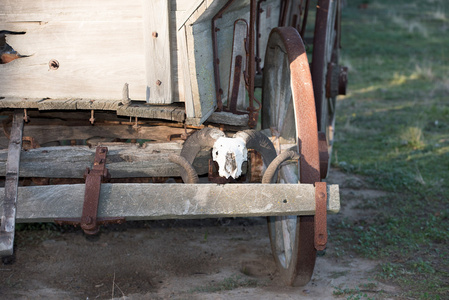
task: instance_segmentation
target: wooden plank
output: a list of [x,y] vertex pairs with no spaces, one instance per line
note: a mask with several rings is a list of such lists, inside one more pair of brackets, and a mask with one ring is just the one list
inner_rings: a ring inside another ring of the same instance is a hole
[[98,1],[84,0],[71,1],[49,0],[42,1],[24,0],[2,0],[2,7],[0,7],[0,23],[3,30],[11,30],[3,26],[8,25],[12,26],[15,23],[33,20],[36,22],[79,21],[83,21],[87,22],[93,20],[100,22],[108,22],[112,20],[119,22],[123,22],[132,20],[136,18],[136,12],[141,10],[142,6],[141,1],[135,0],[128,1],[123,6],[123,1],[119,0]]
[[[177,26],[178,30],[182,30],[181,29],[185,24],[205,1],[203,0],[196,0],[191,2],[191,6],[189,8],[185,10],[183,14],[180,17],[178,22],[177,20]],[[180,2],[184,2],[182,1],[177,1]],[[188,1],[183,1],[186,2]]]
[[183,91],[185,103],[185,112],[187,118],[191,118],[195,117],[194,103],[193,101],[191,81],[189,67],[189,62],[187,44],[186,36],[187,32],[185,26],[177,33],[178,37],[180,52],[179,50],[181,65],[181,70],[183,81],[183,87],[184,91]]
[[124,105],[123,100],[95,100],[81,99],[77,99],[76,101],[75,99],[76,105],[76,109],[83,110],[113,110],[113,111],[118,109],[122,106]]
[[[225,185],[207,184],[102,184],[99,207],[99,217],[124,217],[129,220],[173,219],[233,217],[244,217],[291,215],[313,215],[315,211],[315,187],[310,184],[229,184]],[[48,186],[19,187],[17,222],[43,222],[52,221],[56,218],[80,218],[82,209],[84,194],[84,185],[58,185]],[[338,185],[327,185],[328,201],[328,213],[335,213],[340,210]],[[0,195],[4,194],[4,189],[0,189]]]
[[191,84],[191,93],[193,101],[194,115],[197,119],[201,117],[201,112],[200,97],[199,92],[197,75],[195,61],[194,45],[193,30],[192,26],[186,26],[186,39],[188,63],[188,67],[187,69],[189,73],[187,76],[190,78]]
[[149,105],[137,103],[133,103],[132,105],[119,107],[117,110],[117,115],[122,116],[129,116],[147,118],[152,118],[169,120],[179,122],[183,122],[185,119],[185,109],[181,107],[177,106],[155,105]]
[[1,97],[0,102],[0,108],[38,108],[38,103],[43,99],[29,99],[17,98],[5,97]]
[[[149,144],[143,147],[134,144],[114,145],[103,143],[102,145],[108,147],[107,165],[106,166],[109,170],[112,178],[144,177],[179,177],[182,171],[179,166],[169,161],[168,154],[180,154],[182,147],[179,143],[169,142],[171,143]],[[90,148],[86,146],[61,146],[57,147],[49,147],[34,149],[23,152],[20,164],[20,177],[76,178],[83,178],[84,172],[87,167],[91,167],[94,160],[95,152],[95,148]],[[208,163],[210,156],[210,151],[201,151],[195,160],[193,165],[199,174],[207,174],[208,170]],[[5,174],[6,170],[6,166],[7,150],[0,150],[0,174]]]
[[209,122],[220,124],[224,124],[243,127],[248,126],[248,122],[249,118],[248,114],[240,115],[235,114],[228,112],[215,112],[206,120]]
[[76,110],[77,106],[75,101],[71,99],[43,99],[37,103],[38,105],[38,109],[41,110]]
[[169,135],[177,134],[181,134],[185,131],[183,128],[179,128],[164,126],[141,126],[138,128],[133,128],[133,125],[111,125],[93,124],[95,125],[79,126],[40,125],[27,125],[24,129],[24,135],[32,137],[41,145],[46,143],[64,140],[87,140],[94,137],[101,137],[115,139],[115,138],[126,139],[135,139],[159,141],[167,141]]
[[172,103],[172,83],[170,33],[170,1],[166,0],[152,0],[143,2],[144,25],[146,80],[147,84],[146,91],[146,99],[147,103],[158,104],[168,104]]
[[[1,66],[0,79],[2,83],[2,96],[29,98],[50,98],[61,99],[74,98],[119,100],[122,96],[122,89],[125,82],[130,84],[130,98],[134,100],[145,100],[146,89],[143,44],[143,34],[141,10],[136,8],[134,18],[127,20],[117,21],[113,19],[106,21],[99,21],[95,19],[67,20],[55,21],[51,19],[37,23],[32,18],[33,14],[23,16],[22,21],[14,23],[8,19],[10,25],[27,32],[23,35],[10,35],[6,37],[7,42],[20,54],[29,56]],[[58,60],[59,68],[55,70],[49,68],[50,60]],[[50,11],[59,16],[66,14],[70,17],[70,12],[66,10],[56,12]],[[19,24],[24,24],[22,28],[18,28]],[[110,11],[111,15],[119,13]],[[99,11],[107,11],[106,7]]]
[[12,98],[8,98],[0,99],[0,108],[36,108],[42,111],[47,110],[109,110],[116,111],[118,116],[124,116],[161,119],[179,122],[183,122],[185,119],[185,109],[178,105],[150,105],[140,102],[133,102],[127,105],[123,104],[123,100],[98,100],[76,99],[30,99]]
[[269,0],[267,1],[260,2],[263,12],[260,16],[260,28],[259,49],[259,53],[261,61],[260,63],[260,67],[263,68],[265,56],[266,48],[268,41],[269,35],[272,29],[278,26],[280,11],[280,7],[281,1],[273,0]]
[[13,255],[13,250],[16,216],[16,208],[18,196],[18,183],[20,158],[22,147],[22,133],[24,120],[23,119],[24,115],[23,111],[14,111],[13,122],[10,136],[10,140],[6,165],[4,194],[2,196],[3,201],[1,206],[2,208],[0,232],[0,256]]

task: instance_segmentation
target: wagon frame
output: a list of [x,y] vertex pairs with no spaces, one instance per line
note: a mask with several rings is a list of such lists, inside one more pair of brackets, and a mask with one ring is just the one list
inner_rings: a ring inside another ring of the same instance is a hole
[[[8,1],[0,12],[0,24],[7,29],[1,32],[5,38],[0,77],[5,83],[0,94],[0,106],[5,136],[0,141],[6,150],[0,151],[0,165],[5,175],[5,187],[0,189],[2,213],[0,233],[0,255],[13,255],[15,224],[19,222],[51,222],[78,225],[88,234],[97,234],[101,224],[154,219],[256,216],[267,216],[269,233],[273,255],[283,281],[289,285],[305,285],[312,277],[317,251],[325,249],[327,240],[326,215],[340,210],[338,186],[321,182],[327,175],[333,140],[336,97],[345,93],[347,69],[339,65],[341,0],[317,0],[313,41],[307,37],[307,26],[313,1],[265,0],[192,1],[164,0],[136,2],[124,9],[114,0],[96,16],[86,11],[90,3],[99,10],[97,1],[83,1],[74,6],[55,0],[48,0],[48,5],[26,8]],[[64,39],[71,34],[77,42],[90,43],[89,48],[63,46],[48,38]],[[105,42],[117,46],[116,52],[105,52]],[[310,65],[304,41],[312,48]],[[102,34],[116,30],[117,36],[105,38]],[[261,99],[255,96],[255,88],[262,88]],[[126,36],[130,44],[117,45]],[[83,26],[85,18],[91,27],[86,31]],[[62,14],[50,15],[60,9]]]

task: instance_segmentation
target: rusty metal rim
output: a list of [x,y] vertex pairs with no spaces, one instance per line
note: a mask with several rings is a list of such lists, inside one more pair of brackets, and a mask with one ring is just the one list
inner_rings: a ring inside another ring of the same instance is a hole
[[[318,145],[318,133],[312,83],[306,51],[299,33],[292,27],[274,28],[270,35],[267,47],[266,61],[270,59],[271,48],[279,47],[286,55],[288,60],[291,86],[295,115],[295,124],[298,141],[298,149],[301,156],[299,171],[300,183],[314,183],[320,181],[320,167]],[[296,222],[291,222],[291,218],[284,220],[289,228],[294,226],[296,240],[289,266],[284,267],[289,260],[281,261],[282,257],[276,254],[276,249],[273,227],[273,220],[269,218],[269,231],[276,262],[280,268],[281,275],[288,284],[299,285],[304,285],[311,279],[316,259],[316,251],[314,245],[314,216],[295,218]],[[270,76],[268,71],[264,76]],[[270,113],[264,110],[265,114]],[[266,104],[264,102],[263,110]]]

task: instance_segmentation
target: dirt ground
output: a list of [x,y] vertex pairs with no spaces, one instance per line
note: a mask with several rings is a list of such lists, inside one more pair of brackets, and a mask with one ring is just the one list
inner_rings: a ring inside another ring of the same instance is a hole
[[[271,253],[265,218],[238,218],[234,219],[221,219],[158,221],[130,224],[123,227],[108,228],[98,238],[88,239],[79,231],[61,233],[56,231],[42,231],[18,232],[16,236],[17,249],[14,263],[0,265],[0,299],[329,299],[342,298],[363,299],[367,297],[378,299],[394,298],[398,292],[397,287],[376,281],[372,272],[380,262],[353,257],[339,257],[331,239],[325,255],[318,257],[313,280],[304,287],[285,287],[279,280]],[[356,218],[365,213],[353,208],[356,204],[369,198],[374,199],[385,194],[381,191],[367,190],[362,179],[333,170],[328,182],[340,184],[342,211],[337,215],[329,216],[329,223],[333,224],[342,218]],[[339,295],[338,291],[346,289],[357,292]]]

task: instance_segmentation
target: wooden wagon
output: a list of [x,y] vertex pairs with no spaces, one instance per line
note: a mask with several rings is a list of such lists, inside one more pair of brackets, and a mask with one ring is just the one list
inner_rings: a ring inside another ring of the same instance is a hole
[[273,254],[281,275],[287,284],[305,285],[312,276],[317,251],[326,248],[326,213],[339,211],[339,187],[321,182],[326,176],[332,143],[336,96],[346,89],[346,69],[338,65],[340,42],[340,0],[246,0],[210,1],[162,0],[120,1],[4,0],[0,9],[1,84],[0,107],[4,133],[1,137],[0,166],[4,175],[4,188],[0,189],[2,213],[0,239],[1,256],[13,255],[15,222],[49,222],[80,225],[87,234],[96,234],[101,224],[131,220],[255,216],[268,216],[268,228]]

